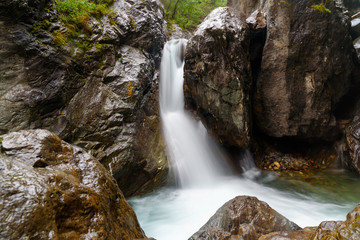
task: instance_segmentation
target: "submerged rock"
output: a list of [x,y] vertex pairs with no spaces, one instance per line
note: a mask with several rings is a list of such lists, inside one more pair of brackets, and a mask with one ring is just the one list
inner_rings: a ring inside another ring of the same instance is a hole
[[186,107],[195,110],[202,120],[208,130],[220,140],[224,145],[230,146],[247,147],[250,140],[250,112],[249,93],[251,86],[251,74],[249,56],[249,30],[246,24],[241,21],[236,13],[229,8],[225,7],[216,9],[209,14],[204,21],[198,28],[188,43],[185,56],[184,79],[184,91]]
[[259,239],[260,236],[273,232],[283,231],[288,232],[301,229],[296,224],[290,221],[278,213],[270,207],[265,202],[261,201],[254,197],[244,196],[238,196],[223,205],[209,220],[204,226],[189,239],[193,240],[198,239],[246,239]]
[[0,218],[0,238],[5,239],[123,239],[147,238],[140,227],[134,212],[125,200],[115,181],[100,163],[82,149],[64,142],[57,135],[45,130],[29,130],[2,135],[0,159],[0,197],[1,201]]

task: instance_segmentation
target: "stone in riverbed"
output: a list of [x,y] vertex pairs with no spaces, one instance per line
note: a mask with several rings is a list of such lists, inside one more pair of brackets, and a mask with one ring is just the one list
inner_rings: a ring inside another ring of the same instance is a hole
[[277,232],[279,231],[290,232],[301,228],[284,217],[271,208],[268,204],[254,197],[244,196],[238,196],[223,205],[209,220],[200,230],[193,235],[189,240],[203,239],[210,239],[214,240],[219,239],[257,239],[261,236],[273,232]]
[[330,239],[330,240],[335,239],[357,240],[360,239],[360,203],[356,208],[347,214],[346,220],[342,222],[328,221],[322,222],[316,230],[314,234],[311,239],[313,240]]
[[249,55],[250,34],[247,26],[232,9],[226,7],[222,8],[218,8],[211,12],[199,26],[192,38],[188,42],[185,56],[184,79],[184,91],[186,107],[196,111],[197,115],[202,119],[204,124],[209,131],[220,140],[220,142],[227,146],[248,147],[250,139],[250,101],[249,92],[251,88],[251,75]]
[[0,171],[0,197],[1,201],[0,216],[0,239],[120,239],[140,239],[146,237],[139,225],[135,214],[124,198],[115,181],[100,163],[82,149],[66,143],[53,133],[45,130],[30,130],[26,131],[14,132],[1,136]]

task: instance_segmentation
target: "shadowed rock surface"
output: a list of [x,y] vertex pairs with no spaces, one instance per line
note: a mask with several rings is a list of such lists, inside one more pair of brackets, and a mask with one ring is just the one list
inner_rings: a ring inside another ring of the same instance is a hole
[[188,42],[185,56],[184,89],[185,101],[187,108],[195,110],[202,120],[208,130],[219,139],[222,144],[229,146],[247,147],[250,140],[250,114],[249,91],[251,87],[251,74],[249,56],[249,30],[246,24],[241,21],[238,15],[226,6],[225,8],[217,8],[208,15],[202,24],[200,24],[193,36]]
[[357,115],[346,129],[346,141],[348,157],[347,161],[345,163],[348,167],[349,168],[360,174],[360,119]]
[[209,239],[215,240],[216,239],[259,239],[260,236],[273,232],[280,231],[288,231],[300,230],[299,226],[285,218],[270,207],[265,202],[261,201],[254,197],[244,196],[238,196],[223,205],[209,220],[202,228],[192,236],[189,240],[202,239],[202,240]]
[[68,144],[51,132],[44,130],[29,130],[2,135],[0,159],[0,178],[1,186],[0,197],[1,201],[0,218],[0,238],[5,239],[117,239],[126,239],[145,238],[145,235],[139,225],[135,214],[124,198],[115,181],[100,163],[81,148]]

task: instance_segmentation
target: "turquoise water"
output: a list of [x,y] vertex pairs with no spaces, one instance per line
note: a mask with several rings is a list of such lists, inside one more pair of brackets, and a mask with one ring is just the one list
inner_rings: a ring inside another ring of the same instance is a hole
[[277,211],[302,227],[318,225],[321,221],[330,220],[345,220],[346,214],[354,208],[360,201],[360,178],[348,172],[327,171],[307,176],[299,175],[288,176],[269,172],[262,172],[253,169],[238,177],[225,177],[211,186],[180,189],[181,188],[165,188],[155,193],[149,194],[139,198],[134,198],[129,200],[137,215],[140,223],[148,237],[153,237],[159,240],[180,239],[187,239],[201,227],[224,203],[238,195],[245,195],[254,196],[266,202]]

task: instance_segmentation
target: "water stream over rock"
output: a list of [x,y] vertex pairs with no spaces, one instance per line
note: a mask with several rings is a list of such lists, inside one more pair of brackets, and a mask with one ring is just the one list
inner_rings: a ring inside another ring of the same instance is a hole
[[359,179],[343,172],[328,172],[322,175],[305,178],[287,177],[257,170],[252,163],[251,154],[248,152],[242,155],[241,163],[245,173],[240,176],[233,176],[216,146],[208,137],[205,128],[201,123],[194,120],[184,109],[183,82],[184,51],[186,44],[186,40],[171,40],[166,44],[164,49],[161,67],[160,100],[161,117],[171,165],[178,183],[177,187],[163,189],[155,193],[149,194],[142,197],[130,199],[130,203],[134,209],[147,236],[162,240],[177,239],[182,240],[187,239],[203,225],[215,212],[224,203],[234,197],[240,195],[254,196],[266,202],[281,214],[302,227],[318,225],[323,220],[344,220],[347,213],[355,207],[360,196]]

